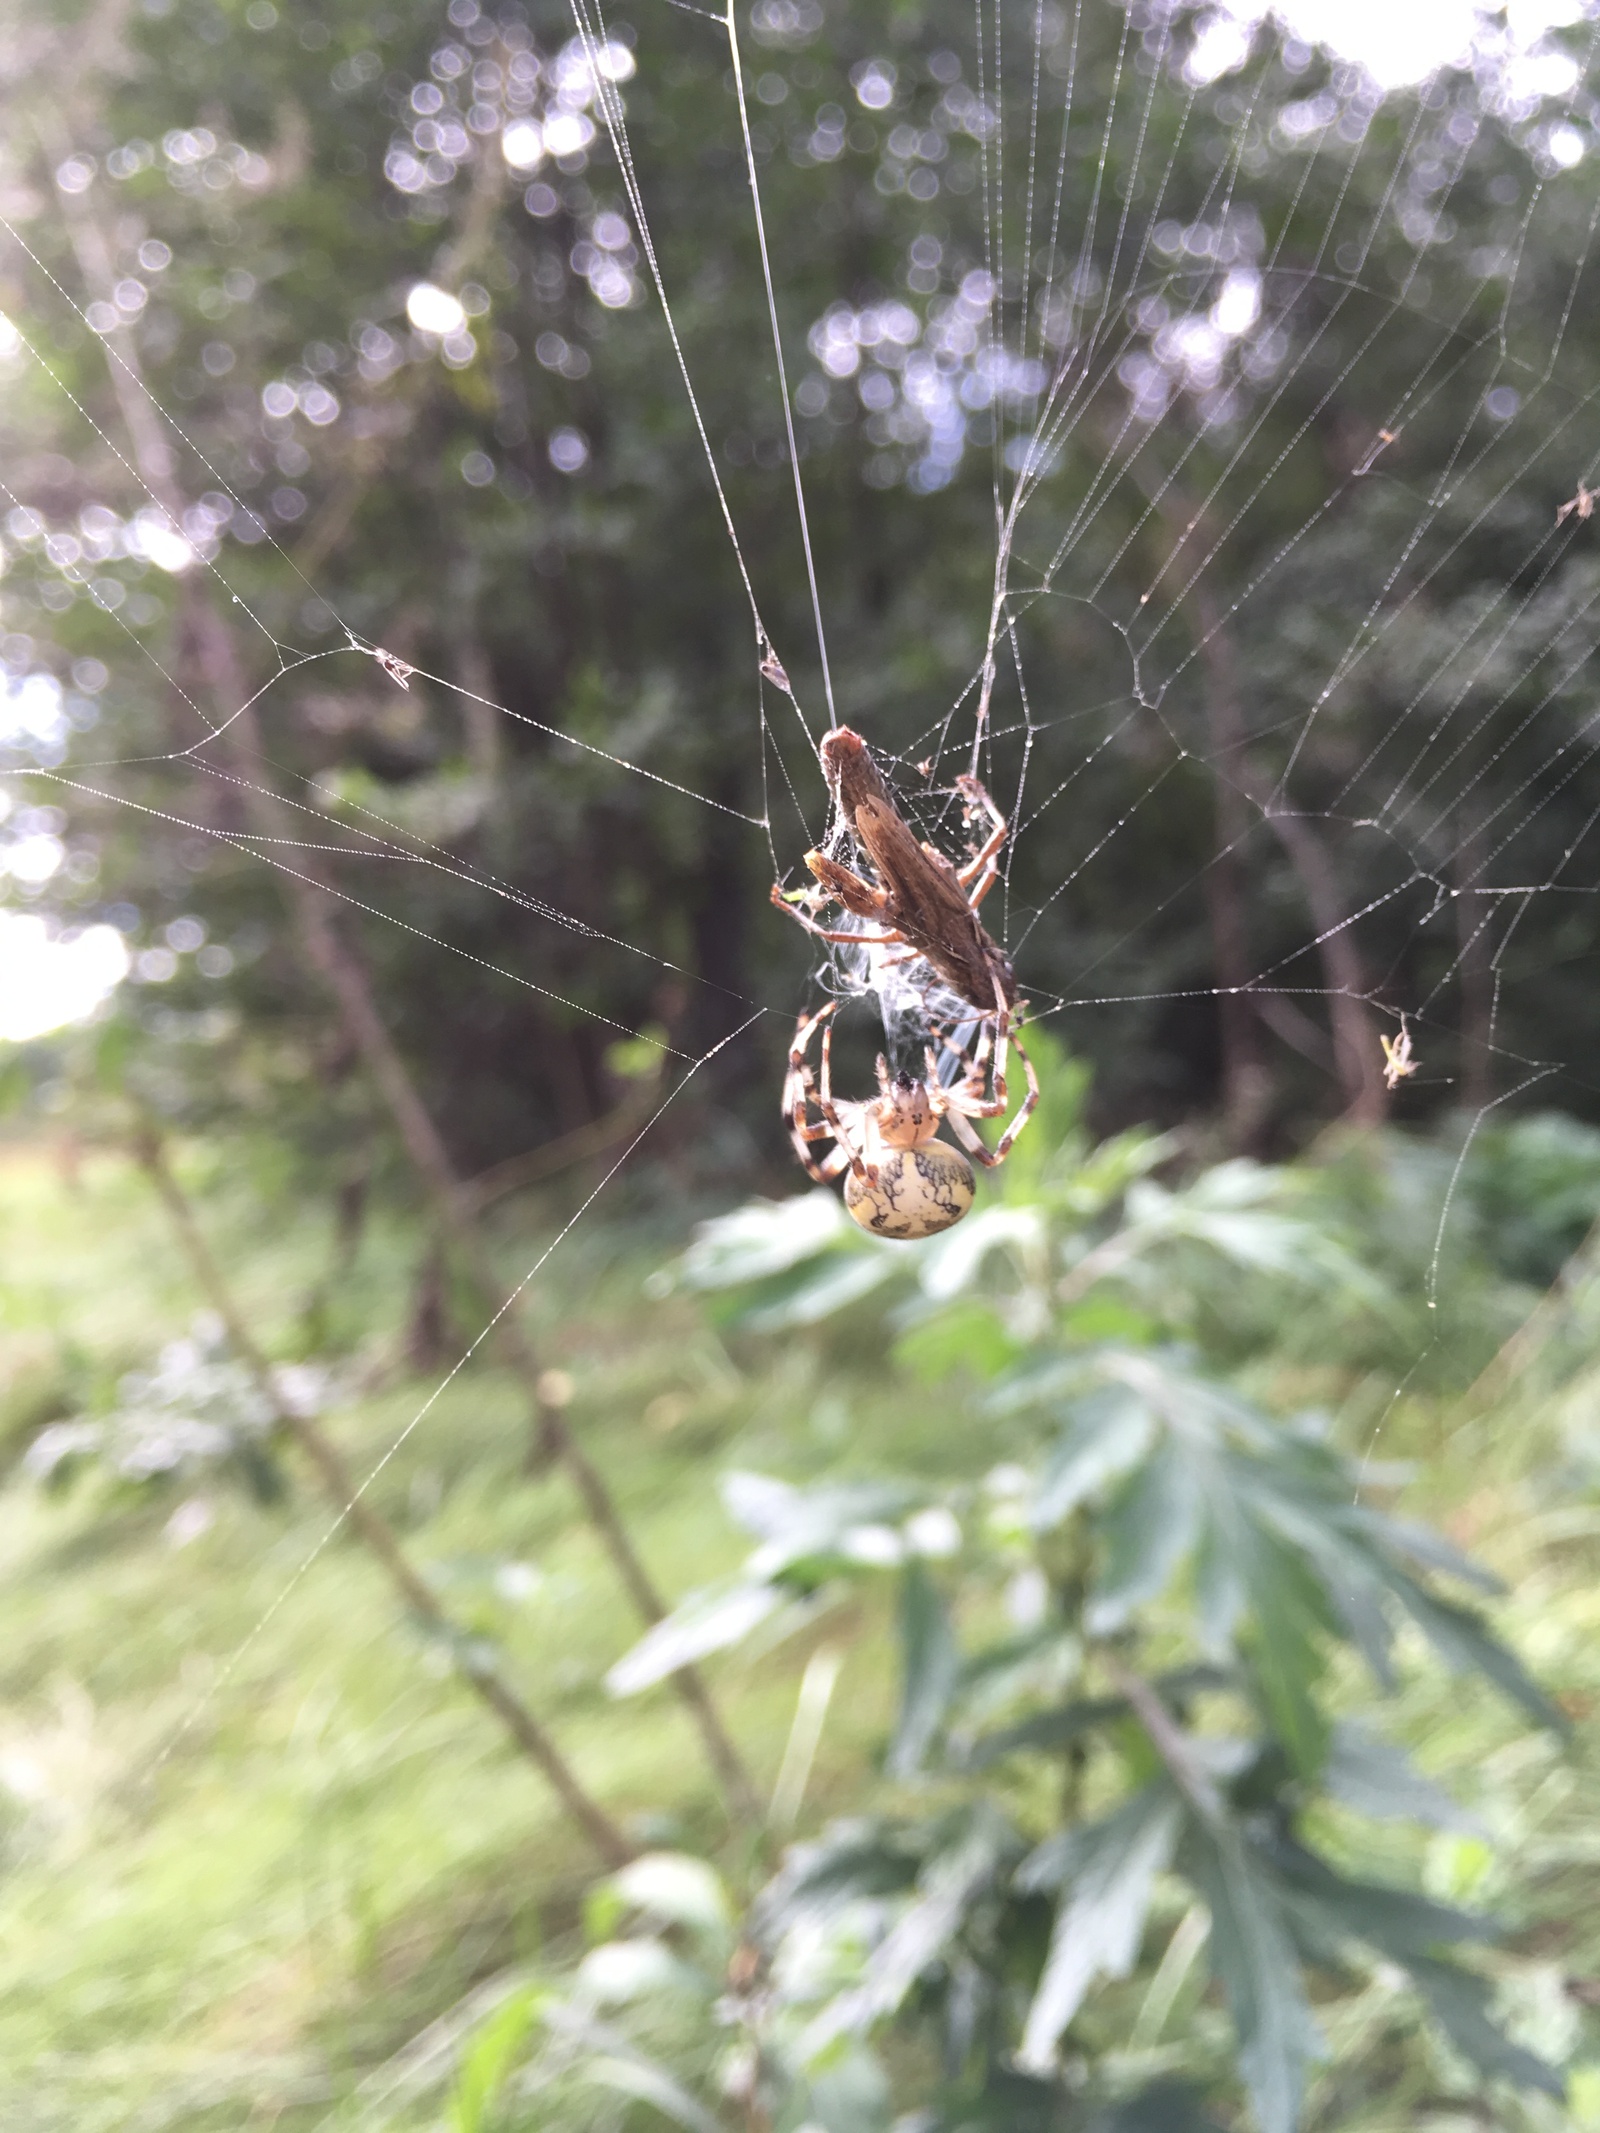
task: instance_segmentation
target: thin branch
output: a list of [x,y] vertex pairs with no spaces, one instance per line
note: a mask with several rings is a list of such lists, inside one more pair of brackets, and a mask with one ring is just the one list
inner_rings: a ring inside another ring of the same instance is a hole
[[[147,1127],[134,1138],[134,1153],[164,1205],[198,1281],[279,1428],[294,1439],[314,1467],[337,1514],[385,1570],[406,1606],[459,1655],[473,1648],[406,1555],[395,1532],[366,1496],[334,1444],[317,1423],[284,1400],[271,1364],[255,1342],[155,1130]],[[635,1849],[611,1817],[590,1797],[544,1727],[507,1682],[492,1657],[458,1659],[458,1673],[500,1720],[521,1753],[537,1767],[608,1866],[617,1867],[635,1856]]]
[[[380,1012],[366,968],[334,924],[329,895],[311,854],[301,851],[299,866],[283,872],[285,891],[303,954],[333,994],[347,1031],[394,1120],[408,1158],[428,1191],[449,1237],[494,1324],[499,1343],[530,1395],[535,1441],[544,1455],[565,1464],[593,1526],[644,1621],[653,1625],[667,1613],[602,1476],[575,1439],[559,1407],[540,1390],[542,1374],[536,1352],[491,1261],[476,1210]],[[181,578],[180,648],[187,678],[222,711],[217,726],[236,768],[245,806],[261,833],[294,846],[297,827],[282,797],[268,780],[269,763],[232,629],[217,611],[197,569]],[[143,377],[136,343],[125,330],[108,337],[108,372],[132,445],[139,479],[176,525],[183,523],[184,500],[167,434]],[[700,1675],[687,1666],[672,1677],[675,1690],[690,1711],[731,1815],[752,1824],[761,1816],[756,1793]],[[61,194],[66,223],[84,281],[99,298],[110,295],[110,249],[87,196]]]

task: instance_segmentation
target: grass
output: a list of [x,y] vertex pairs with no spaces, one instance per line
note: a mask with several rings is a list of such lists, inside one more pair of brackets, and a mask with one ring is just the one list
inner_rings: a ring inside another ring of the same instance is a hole
[[[112,1497],[90,1482],[51,1496],[15,1476],[0,1492],[6,1631],[0,1658],[0,2123],[32,2133],[439,2125],[438,2090],[399,2079],[410,2044],[508,1963],[561,1964],[578,1944],[591,1856],[534,1774],[395,1602],[391,1589],[286,1452],[287,1495],[267,1505],[226,1484]],[[331,1287],[337,1246],[321,1209],[286,1197],[271,1209],[200,1147],[183,1164],[246,1315],[274,1354],[302,1351],[317,1292],[346,1391],[327,1424],[357,1472],[385,1463],[373,1495],[456,1616],[501,1641],[509,1674],[600,1800],[644,1841],[716,1847],[736,1880],[760,1862],[730,1838],[693,1734],[669,1692],[613,1704],[599,1680],[638,1628],[561,1475],[529,1472],[523,1398],[490,1362],[440,1381],[408,1365],[405,1314],[423,1244],[407,1222],[376,1218]],[[1600,1838],[1589,1749],[1600,1704],[1600,1524],[1584,1435],[1593,1409],[1590,1289],[1577,1286],[1490,1400],[1400,1402],[1385,1427],[1383,1454],[1418,1462],[1403,1506],[1446,1525],[1509,1582],[1500,1624],[1575,1717],[1576,1748],[1531,1735],[1494,1701],[1420,1668],[1386,1720],[1484,1820],[1486,1840],[1385,1833],[1371,1868],[1419,1875],[1441,1894],[1497,1901],[1515,1922],[1505,1986],[1526,2041],[1583,2062],[1582,2005],[1600,1974]],[[743,1553],[706,1480],[735,1463],[805,1477],[836,1467],[971,1465],[959,1407],[808,1341],[732,1354],[686,1302],[646,1300],[642,1281],[664,1248],[591,1220],[576,1230],[535,1284],[528,1309],[546,1362],[572,1374],[574,1425],[612,1483],[653,1575],[674,1598]],[[0,1423],[12,1460],[41,1421],[107,1404],[120,1377],[188,1327],[201,1302],[143,1177],[120,1158],[18,1144],[0,1157],[0,1244],[7,1269],[0,1337]],[[852,1804],[890,1721],[885,1641],[836,1616],[825,1633],[852,1644],[802,1826]],[[786,1738],[806,1642],[723,1663],[716,1688],[761,1790],[771,1789]],[[1350,2091],[1356,2024],[1398,2020],[1383,1998],[1344,2003],[1309,2125],[1464,2125],[1416,2097]],[[1600,2126],[1600,2047],[1566,2114],[1520,2103],[1505,2124]],[[500,1239],[518,1273],[541,1249],[537,1207]],[[212,1523],[180,1546],[170,1520],[178,1502],[201,1493]]]

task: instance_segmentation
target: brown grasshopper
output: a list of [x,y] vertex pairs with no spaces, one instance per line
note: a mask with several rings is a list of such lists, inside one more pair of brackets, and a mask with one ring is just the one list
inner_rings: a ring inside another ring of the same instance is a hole
[[982,924],[977,911],[995,881],[1009,825],[975,776],[956,779],[969,819],[986,815],[991,826],[985,844],[959,869],[932,845],[919,841],[900,813],[863,739],[843,726],[826,734],[819,749],[825,773],[842,811],[873,862],[878,886],[816,849],[805,854],[806,864],[827,896],[873,930],[848,932],[826,928],[774,885],[771,899],[821,939],[848,945],[903,945],[922,957],[952,989],[981,1015],[997,1017],[996,1039],[1002,1043],[1019,996],[1011,961]]

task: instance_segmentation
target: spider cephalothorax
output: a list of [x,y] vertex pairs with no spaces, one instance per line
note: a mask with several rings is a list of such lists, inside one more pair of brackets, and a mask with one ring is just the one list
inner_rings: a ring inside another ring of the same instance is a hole
[[[1023,1061],[1029,1089],[1017,1114],[992,1152],[982,1143],[971,1120],[1002,1115],[1007,1108],[1004,1051],[995,1051],[986,1030],[961,1076],[948,1087],[940,1085],[933,1051],[926,1052],[927,1078],[922,1080],[904,1071],[892,1076],[882,1055],[877,1061],[878,1096],[864,1101],[836,1101],[831,1088],[831,1019],[838,1003],[831,1002],[816,1014],[801,1019],[791,1051],[783,1101],[796,1151],[807,1172],[821,1183],[845,1174],[844,1197],[851,1215],[862,1227],[880,1235],[909,1240],[933,1235],[957,1223],[971,1206],[975,1191],[972,1167],[965,1154],[935,1136],[946,1117],[972,1156],[987,1168],[1002,1162],[1038,1099],[1038,1082],[1022,1045],[1012,1036],[1008,1041]],[[818,1026],[822,1031],[820,1075],[815,1084],[806,1054]],[[811,1154],[811,1145],[830,1138],[836,1145],[819,1163]],[[821,1118],[813,1123],[808,1112],[813,1100]]]

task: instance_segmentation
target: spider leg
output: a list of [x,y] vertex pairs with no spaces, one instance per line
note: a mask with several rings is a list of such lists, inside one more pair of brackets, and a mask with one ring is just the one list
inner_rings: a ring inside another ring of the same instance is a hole
[[850,1160],[848,1148],[838,1146],[819,1162],[812,1157],[809,1147],[816,1142],[838,1138],[828,1123],[812,1123],[807,1116],[808,1103],[814,1092],[811,1070],[805,1056],[818,1025],[827,1025],[838,1004],[831,1001],[814,1015],[801,1018],[790,1051],[781,1107],[789,1122],[790,1137],[801,1166],[817,1182],[826,1183],[840,1174]]
[[[966,888],[989,868],[993,872],[992,865],[1004,843],[1009,829],[1008,822],[980,782],[969,774],[956,779],[957,789],[961,792],[970,812],[981,810],[987,813],[993,826],[984,844],[968,864],[957,870],[957,878]],[[979,898],[972,899],[974,907]],[[979,894],[986,893],[986,885]]]
[[950,1102],[946,1091],[946,1114],[956,1135],[973,1158],[986,1168],[995,1168],[1002,1159],[998,1153],[991,1152],[982,1141],[967,1115]]
[[970,1118],[990,1118],[1002,1115],[1007,1107],[1007,1099],[1002,1091],[991,1097],[984,1096],[982,1083],[968,1083],[956,1084],[943,1092],[947,1108],[952,1116],[961,1115]]
[[975,886],[970,889],[968,898],[969,908],[974,911],[978,909],[999,877],[998,860],[994,856],[983,862],[983,871]]
[[[849,1129],[836,1108],[831,1089],[831,1043],[833,1025],[830,1019],[825,1028],[822,1040],[820,1085],[818,1093],[818,1107],[845,1155],[851,1172],[856,1178],[874,1185],[877,1181],[876,1167],[867,1165],[850,1136]],[[834,1002],[823,1013],[831,1014]]]
[[898,931],[869,932],[861,931],[847,932],[825,928],[789,901],[775,883],[770,893],[770,899],[776,908],[782,910],[816,937],[830,943],[849,945],[895,945],[904,943],[904,936]]
[[[1008,1102],[998,1049],[995,1054],[991,1098],[983,1097],[979,1062],[991,1039],[987,1030],[973,1061],[973,1077],[942,1092],[944,1112],[961,1142],[986,1167],[994,1167],[1004,1161],[1039,1101],[1041,1093],[1036,1071],[1021,1041],[1013,1035],[1009,1037],[1010,1046],[1023,1062],[1028,1090],[1017,1113],[991,1152],[982,1145],[971,1120],[1004,1115]],[[1007,1032],[1000,1031],[1000,1047],[1007,1043]]]
[[[1031,1060],[1019,1039],[1012,1037],[1011,1044],[1024,1066],[1027,1088],[1027,1092],[1016,1116],[1003,1134],[993,1153],[993,1162],[998,1163],[1004,1160],[1040,1100],[1041,1091],[1036,1071]],[[996,1080],[998,1085],[1001,1079],[997,1071]]]

